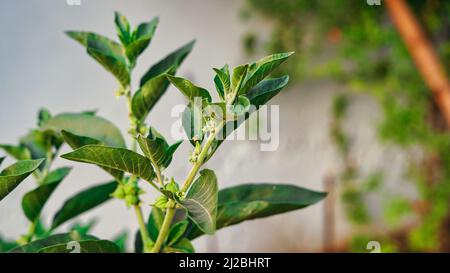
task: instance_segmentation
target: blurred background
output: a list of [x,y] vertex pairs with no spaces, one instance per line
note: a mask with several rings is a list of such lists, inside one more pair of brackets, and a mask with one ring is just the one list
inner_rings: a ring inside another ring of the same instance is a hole
[[[212,67],[221,67],[224,63],[234,66],[277,52],[296,51],[295,55],[276,73],[290,74],[292,82],[271,103],[280,106],[280,145],[276,151],[261,152],[258,141],[227,141],[207,165],[216,171],[221,188],[245,182],[290,183],[331,193],[324,201],[305,209],[265,219],[251,221],[221,230],[212,236],[205,236],[193,242],[198,252],[280,252],[341,251],[367,252],[368,241],[379,241],[383,251],[450,251],[450,141],[444,100],[450,93],[447,83],[441,91],[448,95],[435,96],[436,90],[424,71],[436,65],[448,71],[450,63],[450,2],[445,0],[398,1],[407,4],[419,29],[408,28],[423,33],[420,40],[406,40],[399,30],[405,17],[401,9],[384,1],[349,0],[345,1],[273,0],[145,0],[82,0],[79,6],[68,5],[65,0],[3,0],[0,12],[0,30],[3,36],[0,46],[0,90],[0,143],[14,143],[36,125],[36,114],[42,106],[54,113],[98,110],[97,114],[115,122],[125,134],[128,127],[126,102],[114,97],[115,80],[92,60],[81,47],[64,35],[64,30],[89,30],[115,37],[113,22],[114,11],[120,11],[134,24],[159,16],[160,22],[154,39],[135,69],[135,75],[141,75],[157,60],[194,38],[198,41],[178,73],[210,91],[214,89]],[[61,231],[75,224],[94,223],[92,233],[104,238],[111,238],[124,231],[129,233],[128,245],[130,250],[137,224],[131,210],[115,199],[60,227]],[[108,175],[94,167],[59,159],[57,166],[74,165],[75,169],[53,195],[44,210],[44,222],[48,223],[67,197],[82,189],[109,180]],[[33,186],[31,181],[24,183],[4,200],[0,207],[0,239],[13,239],[25,233],[29,223],[20,210],[21,196]],[[168,137],[175,118],[169,115],[173,105],[186,103],[178,91],[171,87],[146,120]],[[190,169],[187,159],[192,146],[184,142],[168,171],[181,180]],[[424,43],[429,46],[435,59],[422,62],[414,57],[414,50]],[[433,78],[448,83],[445,72]],[[155,197],[148,193],[145,200],[149,202]]]

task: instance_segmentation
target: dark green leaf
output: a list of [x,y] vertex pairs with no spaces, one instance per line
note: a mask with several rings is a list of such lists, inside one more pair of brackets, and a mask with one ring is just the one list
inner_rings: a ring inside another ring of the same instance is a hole
[[89,234],[89,233],[97,223],[97,221],[95,218],[91,220],[85,224],[78,222],[73,223],[69,228],[70,231],[75,231],[83,235]]
[[227,130],[222,130],[221,135],[222,133],[222,138],[218,140],[215,140],[212,146],[212,151],[208,158],[210,158],[227,137],[229,135],[234,131],[229,128],[237,129],[242,123],[246,121],[255,110],[259,109],[260,106],[265,104],[282,90],[287,84],[289,80],[289,76],[283,76],[283,77],[266,80],[264,80],[257,85],[249,91],[246,95],[250,101],[250,105],[256,106],[254,108],[250,108],[249,112],[245,114],[245,119],[239,119],[236,121],[229,121],[226,125]]
[[2,163],[6,157],[0,157],[0,167]]
[[262,81],[250,90],[246,95],[250,100],[252,105],[258,106],[266,104],[269,100],[279,93],[287,84],[289,80],[289,76],[283,76],[283,77],[265,80]]
[[183,93],[190,102],[194,102],[195,97],[196,98],[200,98],[205,99],[209,102],[211,102],[211,97],[207,89],[195,86],[193,83],[186,79],[169,75],[166,75],[169,81]]
[[128,68],[125,57],[123,53],[121,45],[101,35],[89,32],[83,32],[69,31],[65,33],[70,37],[76,40],[86,47],[88,54],[100,63],[103,67],[114,75],[118,80],[123,87],[127,86],[130,82],[130,76]]
[[[247,220],[261,218],[303,208],[312,205],[325,198],[326,193],[313,191],[292,185],[278,184],[246,184],[224,189],[219,192],[219,201],[217,217],[217,229],[240,223]],[[193,239],[201,235],[202,231],[195,227],[194,222],[189,225],[191,229],[188,234],[188,238]]]
[[111,197],[110,195],[113,193],[117,186],[117,182],[113,181],[107,183],[94,186],[83,191],[78,193],[72,197],[68,199],[58,211],[55,215],[53,219],[51,228],[54,229],[63,223],[103,203],[109,200]]
[[174,245],[175,244],[179,241],[185,232],[188,226],[189,222],[190,221],[184,220],[186,221],[181,221],[173,225],[170,230],[167,239],[167,245],[170,246]]
[[[64,139],[72,149],[77,149],[86,145],[97,144],[104,144],[100,141],[89,137],[82,136],[79,136],[75,134],[73,134],[62,129],[61,133]],[[123,177],[124,172],[115,169],[104,167],[100,167],[103,169],[107,172],[109,173],[115,178],[120,181]]]
[[90,164],[94,164],[100,166],[115,169],[133,174],[147,181],[151,182],[154,176],[154,172],[150,160],[143,156],[137,153],[127,149],[110,147],[99,145],[87,145],[61,156],[66,159]]
[[55,234],[43,239],[37,240],[22,246],[13,249],[9,252],[16,253],[38,253],[42,249],[51,246],[61,244],[66,244],[69,242],[74,241],[97,240],[99,240],[95,237],[90,235],[82,235],[76,232],[69,232],[71,233]]
[[41,165],[44,159],[39,159],[37,160],[27,160],[19,161],[8,167],[3,170],[0,174],[0,201],[8,194],[12,191],[25,179],[34,171]]
[[158,133],[154,128],[150,128],[149,135],[145,138],[141,136],[138,137],[138,142],[141,149],[146,156],[153,163],[160,167],[166,168],[170,163],[172,159],[173,154],[181,143],[181,141],[177,142],[169,147],[169,145],[161,134]]
[[1,235],[0,236],[0,253],[4,253],[9,251],[14,248],[18,246],[18,244],[16,242],[3,239]]
[[142,121],[145,119],[150,111],[163,95],[167,89],[169,82],[166,77],[166,73],[174,74],[174,69],[175,68],[171,67],[164,73],[150,79],[133,95],[132,102],[132,111],[136,118]]
[[213,234],[216,229],[216,223],[218,195],[217,193],[218,189],[217,179],[216,176],[212,170],[205,169],[200,172],[200,177],[195,180],[188,190],[185,196],[181,200],[177,200],[180,204],[188,210],[188,215],[191,220],[196,223],[199,228],[204,232],[208,234]]
[[38,117],[38,126],[40,126],[49,119],[50,119],[52,115],[51,114],[47,109],[43,108],[39,110]]
[[195,250],[193,246],[190,241],[186,238],[182,238],[182,239],[172,246],[164,248],[163,252],[168,253],[195,253]]
[[133,34],[132,41],[126,47],[126,54],[131,63],[134,64],[137,58],[148,46],[153,36],[160,19],[156,17],[149,22],[143,23],[139,25]]
[[122,148],[126,147],[124,139],[119,129],[109,121],[100,117],[85,114],[69,113],[64,113],[55,116],[43,124],[42,129],[45,130],[51,130],[59,133],[64,130],[77,135],[91,138],[102,142],[109,146]]
[[221,99],[225,99],[225,94],[228,94],[230,89],[231,82],[230,81],[230,75],[228,65],[226,65],[220,69],[213,68],[217,75],[214,78],[214,82],[218,93]]
[[[121,253],[120,248],[114,243],[110,241],[104,240],[86,240],[84,241],[78,241],[78,246],[79,244],[80,249],[76,249],[72,248],[66,243],[59,244],[46,247],[39,250],[38,253]],[[71,252],[75,250],[80,252]]]
[[128,232],[126,231],[122,232],[114,237],[112,241],[119,247],[121,253],[126,253],[127,246],[126,248],[128,237],[128,233]]
[[24,160],[31,159],[31,154],[29,150],[25,147],[22,145],[17,146],[4,144],[0,144],[0,149],[3,149],[7,154],[11,156],[17,160]]
[[249,65],[247,63],[246,65],[242,65],[237,67],[233,69],[233,72],[231,80],[231,86],[229,98],[226,93],[226,98],[229,103],[234,102],[234,98],[238,95],[242,94],[242,92],[240,92],[241,87],[248,72]]
[[119,38],[121,40],[122,44],[126,46],[130,43],[132,37],[131,36],[131,31],[129,22],[125,16],[116,11],[115,14],[115,22]]
[[164,211],[158,208],[154,207],[153,207],[147,224],[147,228],[150,236],[153,241],[156,241],[161,227],[164,219]]
[[264,58],[251,65],[252,68],[247,75],[245,82],[239,93],[240,95],[245,94],[252,88],[266,77],[275,69],[281,64],[290,56],[295,52],[288,52],[286,53],[280,53],[271,55]]
[[53,192],[62,180],[67,176],[71,169],[72,168],[67,167],[63,167],[53,171],[48,174],[44,180],[42,185],[31,191],[25,194],[22,200],[22,208],[27,218],[33,223],[39,217],[43,207]]
[[191,51],[195,43],[195,39],[187,44],[178,49],[173,52],[151,67],[144,75],[141,79],[140,84],[141,87],[149,80],[163,74],[171,68],[173,67],[175,70],[173,73],[176,71],[187,56]]

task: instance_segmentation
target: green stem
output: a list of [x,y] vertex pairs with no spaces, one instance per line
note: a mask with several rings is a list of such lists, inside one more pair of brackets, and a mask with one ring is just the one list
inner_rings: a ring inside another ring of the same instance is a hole
[[[207,140],[200,153],[196,162],[191,169],[181,189],[182,192],[186,192],[193,181],[199,170],[203,164],[205,159],[212,144],[218,133],[222,127],[222,123],[216,129],[214,134],[210,134]],[[153,247],[151,252],[156,253],[160,252],[162,245],[166,239],[170,228],[171,223],[175,214],[175,204],[172,199],[168,203],[168,208],[167,208],[163,224],[158,235],[157,241]]]
[[183,185],[181,191],[185,193],[193,181],[196,175],[200,168],[203,164],[206,157],[213,142],[216,137],[217,133],[220,129],[216,129],[216,133],[209,136],[201,152],[200,153],[196,162],[191,169]]
[[26,240],[26,243],[30,243],[34,237],[36,230],[37,224],[39,220],[39,218],[37,218],[33,221],[32,221],[29,227],[27,235],[25,236]]
[[150,239],[148,231],[146,226],[145,223],[141,208],[139,205],[134,205],[135,212],[137,217],[139,226],[140,232],[142,239],[144,248],[143,246],[143,249],[145,253],[146,253],[150,251],[149,247],[151,242]]
[[158,236],[157,240],[151,250],[152,253],[156,253],[160,252],[162,246],[167,237],[173,218],[175,214],[175,204],[172,199],[168,203],[168,207],[166,211],[165,217],[159,233]]

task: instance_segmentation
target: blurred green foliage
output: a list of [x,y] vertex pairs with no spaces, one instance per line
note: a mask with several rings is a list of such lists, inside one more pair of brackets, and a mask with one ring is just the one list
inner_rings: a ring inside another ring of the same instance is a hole
[[[383,214],[387,224],[397,226],[404,216],[414,213],[418,221],[413,228],[407,230],[407,241],[402,250],[423,251],[433,251],[444,250],[449,247],[442,238],[449,237],[450,231],[445,224],[449,218],[450,182],[450,138],[428,89],[416,68],[401,38],[392,24],[384,6],[368,6],[366,1],[355,0],[341,1],[316,0],[248,0],[248,10],[256,11],[245,17],[257,15],[273,22],[273,28],[269,39],[264,40],[258,32],[251,31],[246,36],[244,45],[248,53],[257,54],[259,50],[272,52],[296,50],[297,54],[278,73],[289,73],[294,81],[328,79],[344,85],[350,91],[345,95],[340,94],[334,99],[330,133],[343,159],[349,161],[351,140],[341,127],[353,92],[363,92],[372,95],[379,104],[382,115],[378,128],[380,140],[387,143],[394,143],[406,151],[419,150],[421,156],[413,156],[405,173],[408,179],[414,183],[419,194],[419,200],[410,200],[400,194],[389,194],[384,206]],[[450,66],[450,0],[410,0],[409,3],[448,72]],[[371,222],[367,210],[365,196],[369,191],[363,188],[366,182],[358,176],[355,164],[348,162],[344,166],[343,181],[363,180],[356,183],[349,183],[342,195],[351,220],[358,224]],[[381,184],[382,176],[378,175],[374,183]],[[417,203],[421,204],[421,208],[417,210]],[[391,251],[400,249],[392,246]]]

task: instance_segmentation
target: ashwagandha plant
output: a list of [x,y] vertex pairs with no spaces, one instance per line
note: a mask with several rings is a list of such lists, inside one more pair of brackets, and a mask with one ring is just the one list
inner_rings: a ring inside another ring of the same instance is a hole
[[[208,90],[196,86],[188,80],[174,76],[176,71],[193,47],[194,42],[189,43],[169,55],[149,69],[141,79],[138,90],[132,93],[131,76],[139,56],[146,48],[152,39],[158,23],[158,18],[139,25],[133,32],[128,21],[123,15],[116,13],[115,20],[120,43],[115,42],[103,36],[88,32],[68,31],[68,35],[83,45],[89,55],[115,76],[120,86],[115,94],[126,99],[129,112],[131,147],[127,148],[121,132],[110,122],[91,112],[77,113],[65,113],[54,116],[45,111],[36,131],[54,140],[50,150],[46,150],[45,164],[40,155],[22,160],[0,173],[0,197],[4,197],[28,175],[34,171],[41,187],[52,188],[39,191],[30,206],[37,216],[54,188],[68,172],[52,176],[49,166],[61,146],[66,143],[75,150],[61,156],[65,159],[97,165],[112,175],[114,181],[92,187],[71,197],[55,215],[45,238],[32,241],[35,235],[33,230],[12,252],[67,252],[68,242],[75,241],[79,244],[81,252],[118,252],[119,248],[116,243],[99,239],[84,232],[53,234],[54,230],[61,224],[102,203],[111,198],[123,200],[128,207],[133,207],[139,224],[139,230],[135,239],[135,252],[195,252],[190,241],[204,234],[212,234],[218,229],[252,219],[261,218],[306,207],[323,199],[326,194],[287,184],[246,184],[219,190],[217,178],[213,170],[202,168],[229,134],[285,87],[288,82],[288,76],[270,79],[265,79],[273,70],[287,59],[292,53],[273,54],[254,63],[239,66],[230,71],[227,66],[214,70],[216,74],[214,81],[220,100],[214,103]],[[164,170],[170,165],[175,152],[182,142],[180,141],[170,145],[156,129],[147,125],[146,116],[165,92],[171,82],[189,101],[183,114],[182,125],[194,149],[186,162],[192,166],[183,183],[179,183]],[[140,197],[144,192],[143,185],[148,185],[160,194],[152,205],[152,211],[146,221],[142,212],[143,202]],[[10,154],[20,147],[27,154],[32,149],[26,145],[10,146]],[[142,153],[138,153],[138,145]]]

